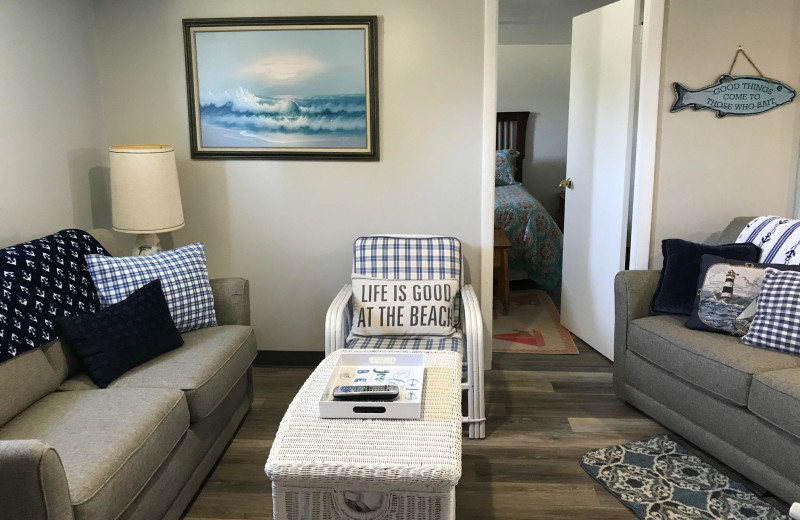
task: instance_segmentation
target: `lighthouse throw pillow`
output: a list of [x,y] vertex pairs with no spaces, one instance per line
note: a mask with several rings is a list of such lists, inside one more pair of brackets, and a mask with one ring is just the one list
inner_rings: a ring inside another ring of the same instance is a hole
[[739,336],[746,334],[756,313],[757,305],[763,282],[766,268],[770,267],[788,271],[800,271],[800,266],[793,266],[751,263],[727,259],[713,255],[703,255],[701,262],[701,274],[698,280],[697,294],[692,312],[685,326],[692,329],[729,334]]

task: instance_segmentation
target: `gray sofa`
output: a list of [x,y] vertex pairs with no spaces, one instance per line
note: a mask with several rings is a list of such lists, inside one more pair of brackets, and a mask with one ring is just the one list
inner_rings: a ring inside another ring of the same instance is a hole
[[[800,357],[747,346],[735,337],[684,328],[685,318],[674,316],[651,316],[648,307],[659,280],[659,271],[621,271],[615,278],[616,310],[615,335],[614,387],[618,396],[751,480],[789,503],[800,499]],[[750,217],[740,217],[732,221],[715,242],[720,244],[733,242]]]
[[[93,520],[179,518],[233,436],[252,404],[252,363],[256,354],[255,338],[250,325],[248,280],[237,278],[211,280],[218,326],[183,333],[184,345],[127,372],[104,389],[98,389],[81,369],[81,364],[59,339],[0,364],[0,505],[0,517],[11,519],[68,519]],[[90,232],[114,255],[122,253],[109,230],[94,230]]]

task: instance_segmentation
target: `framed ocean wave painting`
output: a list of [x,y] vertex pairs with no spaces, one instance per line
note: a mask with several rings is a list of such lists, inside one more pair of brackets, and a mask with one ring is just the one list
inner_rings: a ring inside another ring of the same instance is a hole
[[355,17],[312,17],[183,19],[189,110],[191,157],[198,159],[264,159],[379,160],[378,135],[377,16]]

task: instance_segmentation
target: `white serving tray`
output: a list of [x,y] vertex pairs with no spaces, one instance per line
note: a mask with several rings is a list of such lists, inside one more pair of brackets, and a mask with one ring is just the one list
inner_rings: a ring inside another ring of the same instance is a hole
[[[388,351],[385,355],[372,353],[343,352],[333,369],[331,375],[320,399],[319,409],[321,418],[371,418],[394,419],[420,419],[424,371],[424,355],[419,353]],[[394,401],[354,401],[334,400],[332,394],[334,387],[342,385],[383,385],[396,384],[400,389],[400,393]]]

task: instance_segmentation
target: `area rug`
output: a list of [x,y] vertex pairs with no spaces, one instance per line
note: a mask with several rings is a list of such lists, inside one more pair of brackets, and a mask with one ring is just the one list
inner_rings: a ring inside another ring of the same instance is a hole
[[582,467],[614,496],[635,513],[641,520],[696,519],[738,520],[755,518],[769,520],[786,519],[784,515],[749,491],[741,484],[731,480],[667,437],[663,435],[658,437],[594,450],[582,456],[580,460]]
[[548,354],[580,354],[569,332],[560,323],[560,316],[554,304],[545,291],[541,290],[512,291],[510,299],[511,304],[507,315],[496,314],[496,318],[493,322],[493,352]]

